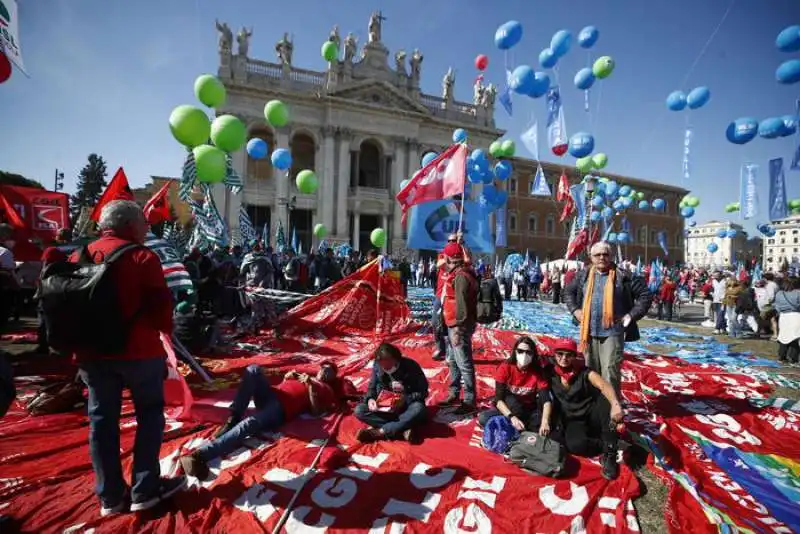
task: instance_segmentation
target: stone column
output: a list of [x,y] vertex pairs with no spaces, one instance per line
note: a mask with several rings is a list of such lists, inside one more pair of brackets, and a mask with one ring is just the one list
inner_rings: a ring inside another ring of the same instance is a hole
[[360,246],[360,212],[354,212],[353,214],[354,220],[353,229],[352,246],[354,250],[358,250],[360,252],[364,252],[359,250]]
[[[279,222],[285,225],[288,217],[287,203],[289,199],[289,183],[285,172],[274,170],[273,174],[273,178],[276,182],[276,194],[273,209],[274,216],[272,218],[272,234],[274,235],[277,230]],[[282,128],[277,131],[277,148],[289,148],[289,132],[287,128]],[[284,226],[284,231],[287,241],[292,238],[288,233],[289,229]]]
[[[351,132],[345,129],[339,129],[339,155],[338,170],[336,180],[336,225],[335,234],[337,240],[348,241],[349,225],[349,220],[347,207],[350,181],[350,140]],[[333,198],[329,198],[327,202],[333,202]],[[355,247],[355,243],[351,244]]]
[[402,181],[408,178],[405,174],[406,162],[406,146],[404,140],[398,140],[395,145],[395,159],[394,159],[391,179],[390,196],[393,208],[392,211],[393,216],[392,221],[392,252],[399,250],[404,246],[402,220],[402,211],[398,203],[394,198],[400,190],[400,185]]
[[409,158],[408,169],[408,176],[411,177],[420,167],[420,156],[419,154],[420,144],[415,141],[408,139],[409,146],[408,151]]
[[323,224],[328,232],[334,231],[334,214],[335,204],[333,200],[335,197],[335,183],[334,179],[335,167],[335,157],[334,150],[335,140],[334,136],[335,132],[332,127],[324,127],[323,132],[322,153],[323,157],[322,172],[319,177],[318,204],[319,221]]

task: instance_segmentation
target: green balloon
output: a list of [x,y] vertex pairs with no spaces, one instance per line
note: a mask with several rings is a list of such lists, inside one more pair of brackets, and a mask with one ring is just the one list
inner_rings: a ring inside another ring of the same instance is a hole
[[594,168],[593,159],[592,157],[583,157],[576,160],[576,168],[582,173],[588,173]]
[[376,228],[371,232],[370,236],[370,240],[373,245],[378,248],[382,248],[386,242],[386,231],[382,228]]
[[691,196],[686,198],[686,205],[690,207],[695,208],[700,205],[700,199],[694,196]]
[[220,80],[215,76],[208,74],[203,74],[196,79],[194,85],[194,92],[199,101],[205,105],[212,108],[217,108],[223,105],[226,99],[226,89]]
[[173,135],[178,142],[190,148],[205,144],[208,140],[210,135],[210,123],[208,118],[204,111],[193,106],[186,105],[182,105],[175,108],[172,112],[169,119],[170,128]]
[[310,170],[301,170],[297,175],[295,180],[298,190],[304,194],[312,194],[318,189],[318,180],[314,172]]
[[335,61],[338,57],[339,53],[337,45],[331,41],[326,41],[321,48],[321,54],[324,59],[329,62]]
[[324,238],[327,234],[327,229],[323,224],[319,223],[314,226],[313,233],[314,236],[320,238]]
[[231,153],[237,151],[245,144],[247,136],[246,128],[243,122],[233,115],[222,115],[214,119],[211,126],[211,140],[216,146],[226,152]]
[[509,139],[502,142],[501,148],[503,157],[514,157],[516,148],[514,141]]
[[502,144],[500,141],[495,141],[490,144],[489,149],[490,155],[495,158],[499,158],[503,157],[503,153]]
[[800,199],[793,199],[789,201],[789,207],[793,209],[800,208]]
[[638,200],[642,200],[645,198],[645,194],[642,192],[636,192],[636,197]]
[[598,169],[603,169],[607,165],[608,159],[607,155],[604,153],[598,153],[591,157],[592,161],[594,167]]
[[597,59],[593,64],[592,71],[596,78],[601,79],[607,78],[613,72],[615,65],[614,59],[609,56],[604,56]]
[[201,145],[194,148],[193,151],[198,181],[205,183],[218,183],[223,181],[226,177],[227,165],[226,153],[216,146],[206,145]]
[[265,109],[264,111],[267,122],[274,127],[283,127],[289,122],[289,111],[285,104],[279,100],[271,100],[265,105]]

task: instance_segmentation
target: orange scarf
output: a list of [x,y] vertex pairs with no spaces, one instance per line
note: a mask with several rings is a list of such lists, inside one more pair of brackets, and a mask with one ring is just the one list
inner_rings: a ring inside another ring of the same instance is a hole
[[[589,346],[591,319],[591,305],[593,296],[596,268],[591,266],[588,275],[582,310],[582,319],[580,327],[580,341],[579,350],[585,353]],[[609,270],[605,285],[603,289],[602,316],[602,326],[607,329],[612,327],[614,322],[614,309],[613,305],[614,291],[616,279],[616,269]]]

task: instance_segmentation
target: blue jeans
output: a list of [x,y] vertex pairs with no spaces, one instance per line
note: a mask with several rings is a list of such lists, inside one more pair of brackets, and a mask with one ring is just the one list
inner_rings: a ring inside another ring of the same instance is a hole
[[402,412],[398,413],[379,411],[370,411],[365,403],[357,405],[354,411],[356,418],[368,425],[374,428],[380,428],[388,438],[392,438],[396,437],[404,431],[425,421],[427,417],[427,409],[425,403],[420,401],[408,403]]
[[474,328],[453,327],[448,329],[448,341],[447,360],[450,371],[450,393],[457,396],[461,389],[461,384],[463,379],[464,393],[463,400],[465,404],[475,405],[475,374],[472,350],[472,339]]
[[437,356],[446,354],[447,350],[447,328],[444,324],[442,316],[442,310],[441,301],[438,297],[433,300],[432,321],[433,334],[436,344],[436,349],[435,353]]
[[[284,410],[271,386],[258,365],[251,365],[246,368],[231,408],[232,417],[242,420],[230,430],[218,438],[198,449],[197,453],[201,459],[207,462],[218,457],[223,457],[240,448],[246,439],[263,431],[276,429],[284,423],[285,417]],[[255,415],[243,418],[251,399],[253,400],[257,411]]]
[[120,460],[120,437],[119,422],[124,388],[129,388],[134,406],[137,425],[133,453],[132,499],[136,502],[156,497],[160,489],[160,470],[159,457],[165,423],[163,383],[167,372],[165,360],[161,357],[143,360],[98,360],[80,363],[79,375],[89,390],[88,413],[90,423],[89,442],[91,459],[96,478],[96,493],[104,504],[112,506],[122,501],[126,488]]
[[713,303],[712,307],[715,311],[715,330],[726,330],[726,308],[723,304],[719,303]]

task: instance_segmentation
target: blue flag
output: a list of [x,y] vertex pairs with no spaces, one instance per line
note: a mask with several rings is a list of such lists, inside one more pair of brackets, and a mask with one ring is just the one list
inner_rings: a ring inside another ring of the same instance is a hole
[[769,187],[769,212],[770,220],[774,221],[780,219],[786,218],[788,214],[787,201],[787,197],[783,167],[783,158],[777,158],[769,161],[769,176],[770,180]]
[[[413,207],[409,217],[407,246],[412,249],[441,251],[447,243],[447,236],[451,233],[458,231],[461,203],[456,200],[447,199],[422,203]],[[483,208],[477,203],[470,201],[465,201],[464,206],[462,230],[466,244],[473,252],[493,253],[495,248],[493,236],[489,225],[488,218],[489,211]]]

